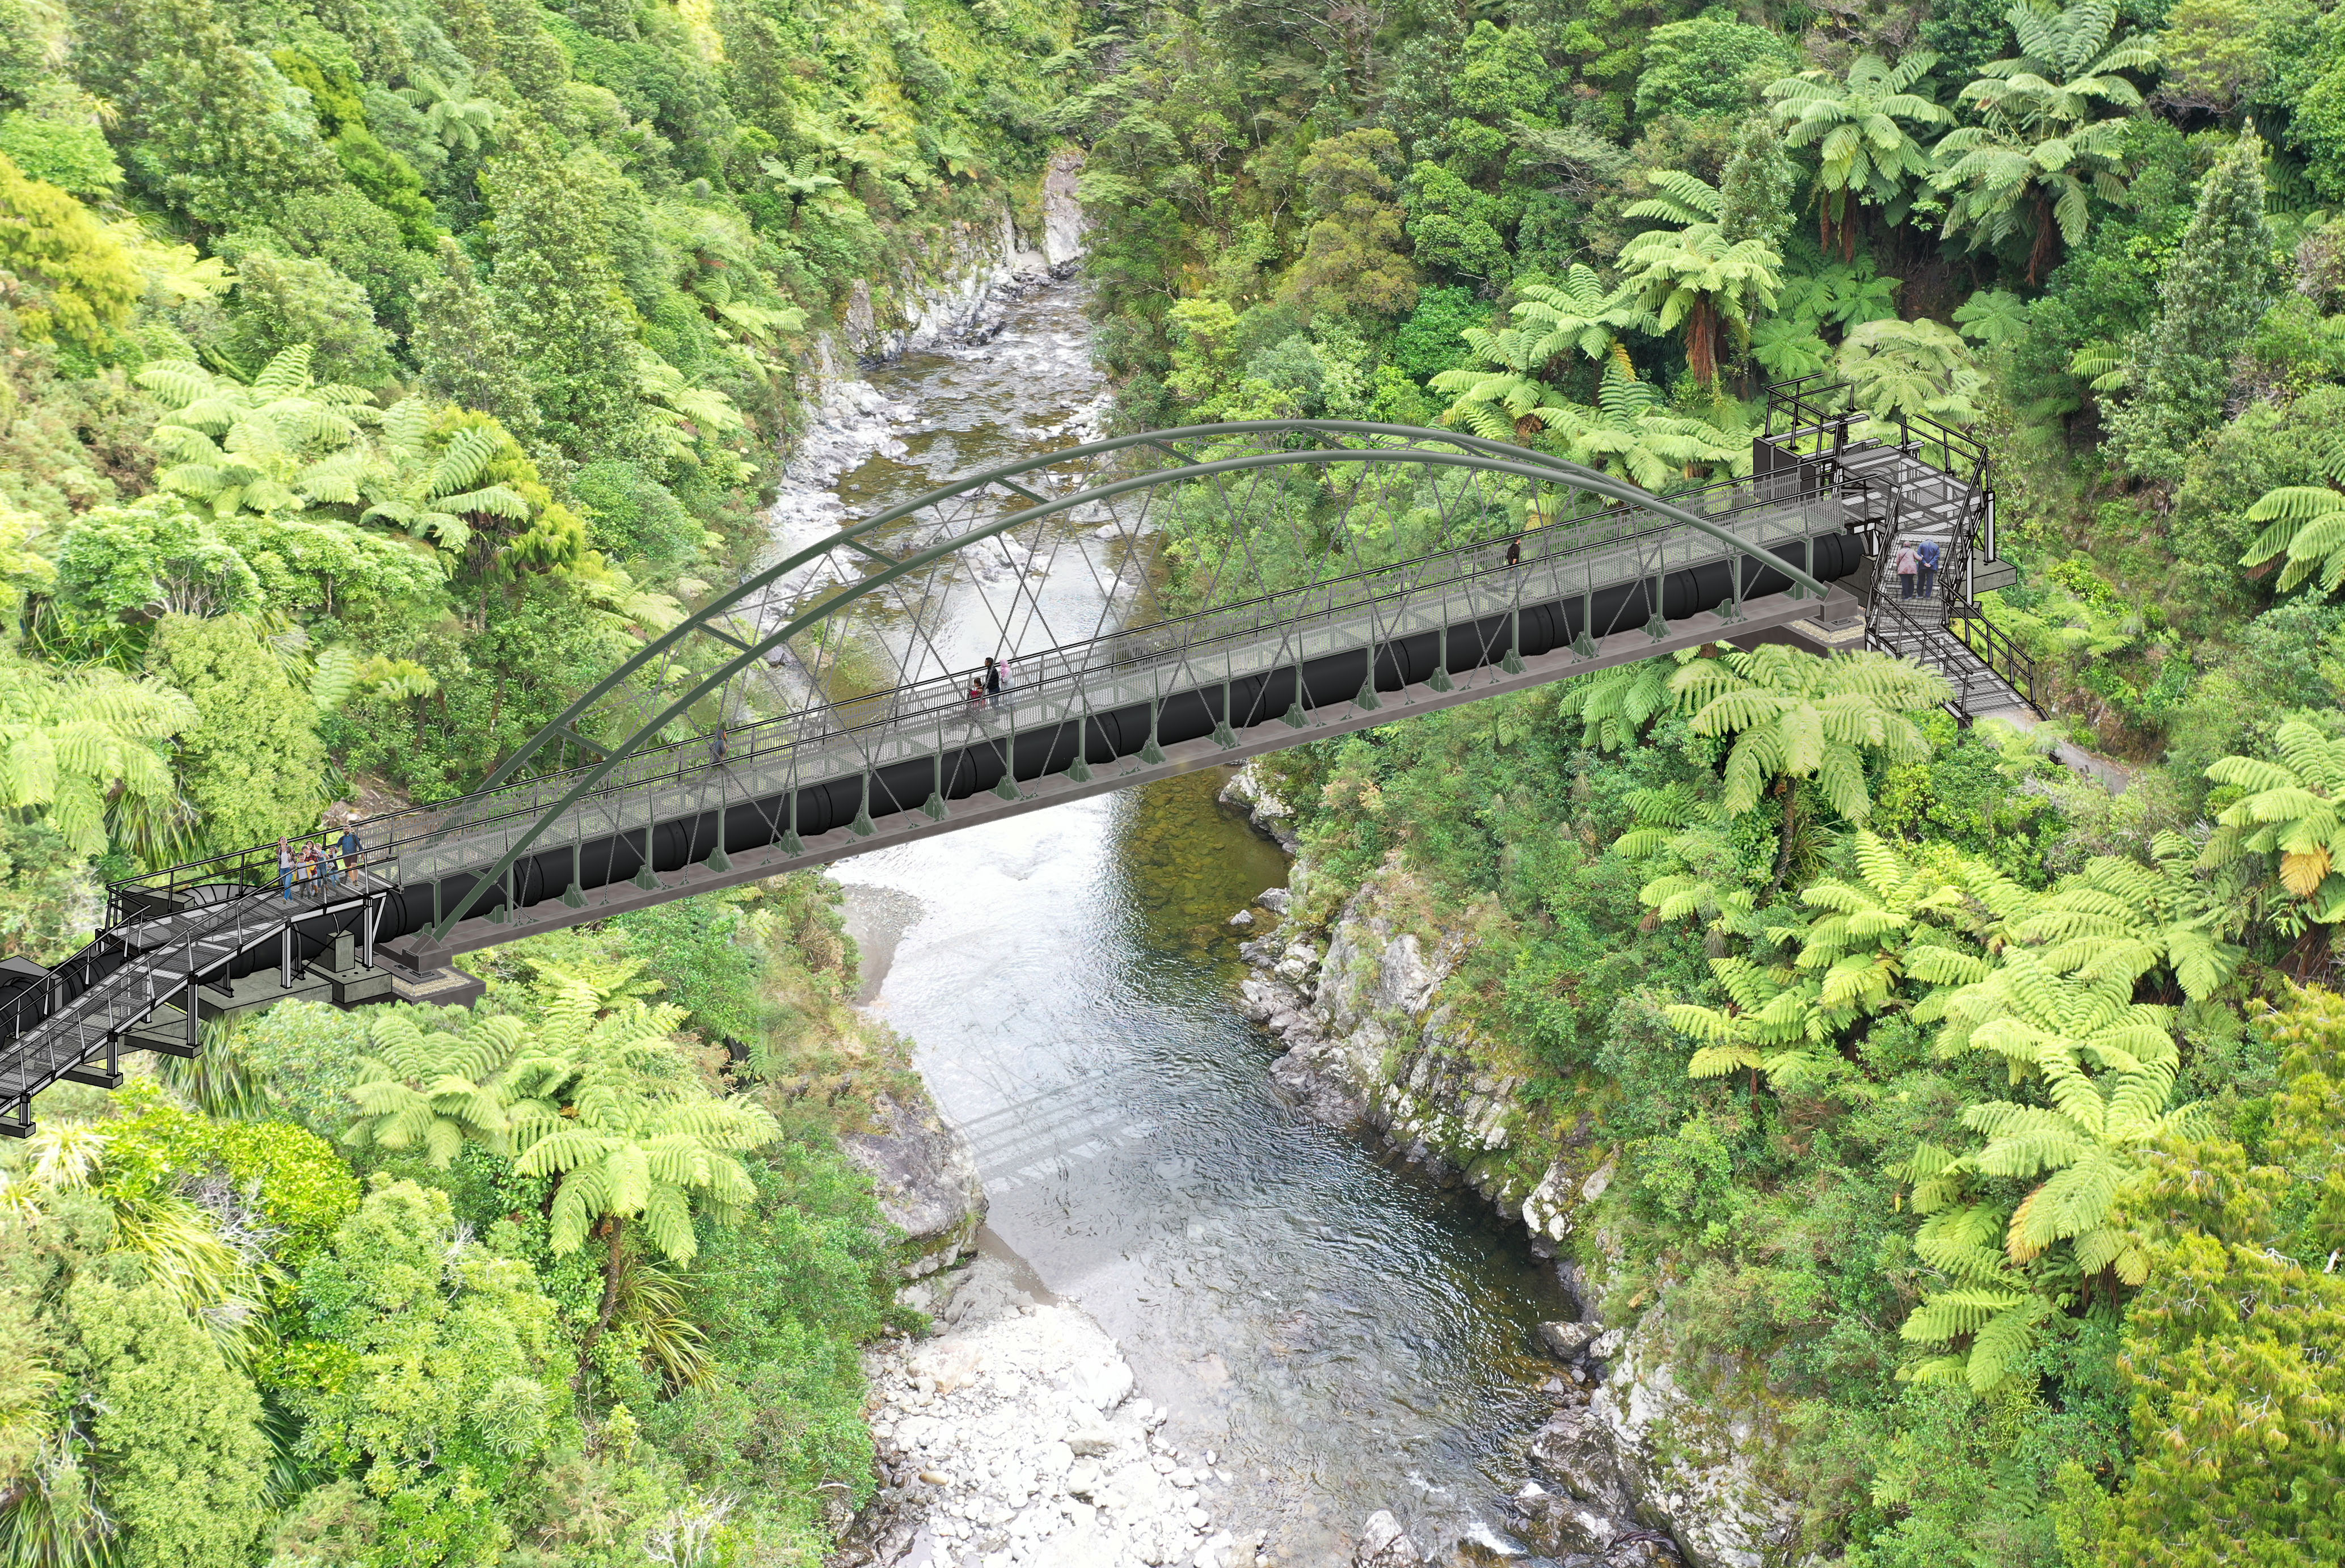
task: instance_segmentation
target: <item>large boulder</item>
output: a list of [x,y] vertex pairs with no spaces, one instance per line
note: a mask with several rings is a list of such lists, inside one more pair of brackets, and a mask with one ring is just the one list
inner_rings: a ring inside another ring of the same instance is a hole
[[972,1151],[962,1131],[929,1103],[910,1106],[885,1095],[874,1101],[870,1128],[844,1135],[840,1142],[850,1158],[871,1176],[882,1213],[907,1234],[905,1273],[914,1278],[951,1265],[970,1249],[987,1212],[987,1199]]
[[1426,1558],[1390,1512],[1380,1510],[1369,1516],[1363,1528],[1354,1559],[1354,1568],[1424,1568]]

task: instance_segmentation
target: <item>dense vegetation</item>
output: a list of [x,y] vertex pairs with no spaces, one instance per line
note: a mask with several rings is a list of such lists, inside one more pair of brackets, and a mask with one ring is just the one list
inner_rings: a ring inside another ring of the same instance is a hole
[[[1446,992],[1454,1036],[1524,1088],[1509,1142],[1483,1173],[1525,1192],[1560,1152],[1618,1151],[1600,1219],[1574,1232],[1616,1322],[1661,1302],[1680,1366],[1773,1411],[1787,1440],[1763,1461],[1801,1509],[1800,1546],[1870,1565],[2345,1561],[2333,1338],[2345,1310],[2345,1137],[2330,934],[2345,912],[2340,647],[2345,543],[2345,280],[2335,227],[2345,28],[2320,6],[1985,0],[1828,9],[1521,0],[1501,7],[1187,5],[1159,12],[1085,101],[1101,341],[1133,423],[1288,414],[1446,423],[1593,463],[1657,490],[1741,473],[1764,382],[1827,369],[1875,416],[1917,412],[1972,430],[1997,456],[2005,548],[2022,575],[1985,612],[2042,662],[2058,724],[1956,728],[1934,677],[1878,657],[1715,648],[1290,754],[1274,769],[1303,813],[1312,921],[1372,885],[1384,914],[1474,939]],[[2061,732],[2120,761],[2117,794],[2046,759]],[[1175,562],[1214,558],[1203,536],[1176,540]]]
[[[82,939],[103,877],[312,827],[328,803],[461,791],[644,635],[743,563],[797,403],[795,356],[867,286],[882,303],[956,221],[1033,209],[1054,147],[1083,146],[1100,341],[1128,423],[1312,413],[1453,424],[1579,456],[1657,490],[1739,471],[1763,382],[1831,369],[1869,408],[1968,425],[1997,453],[2005,546],[2023,572],[1987,613],[2041,660],[2072,733],[2131,768],[2117,797],[2045,761],[2046,735],[1954,728],[1928,679],[1883,663],[1721,649],[1301,754],[1285,769],[1309,820],[1317,916],[1366,879],[1477,941],[1453,988],[1479,1049],[1527,1078],[1519,1160],[1591,1136],[1625,1151],[1607,1207],[1613,1312],[1666,1300],[1680,1340],[1775,1408],[1792,1441],[1773,1459],[1810,1546],[1872,1564],[2338,1561],[2345,1011],[2324,985],[2345,901],[2345,16],[2308,0],[1958,0],[1842,8],[1548,0],[1465,5],[989,0],[0,0],[0,945],[50,959]],[[505,951],[473,1015],[279,1009],[128,1095],[55,1092],[43,1139],[9,1154],[0,1237],[0,1552],[25,1563],[804,1562],[870,1479],[853,1349],[888,1320],[882,1227],[833,1135],[901,1065],[841,1012],[850,960],[817,888],[797,882]]]
[[[0,0],[0,952],[51,961],[86,937],[102,879],[315,828],[327,806],[455,794],[762,543],[757,517],[797,412],[800,354],[865,290],[882,321],[957,221],[1033,210],[1078,16],[1068,0],[533,4],[531,0]],[[489,997],[467,1018],[396,1008],[361,1018],[292,1004],[209,1041],[202,1062],[113,1097],[69,1087],[42,1096],[40,1138],[0,1154],[0,1561],[59,1565],[811,1563],[872,1481],[857,1348],[889,1325],[896,1260],[866,1181],[834,1139],[902,1077],[898,1053],[846,1013],[853,962],[820,884],[807,880],[502,951]]]

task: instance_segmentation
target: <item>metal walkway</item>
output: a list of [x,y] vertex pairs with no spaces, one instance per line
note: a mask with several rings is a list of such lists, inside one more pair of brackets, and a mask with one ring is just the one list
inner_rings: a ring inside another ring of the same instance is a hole
[[[1922,443],[1887,462],[1811,396],[1754,443],[1754,477],[1663,499],[1554,458],[1457,433],[1334,422],[1265,422],[1157,432],[1090,443],[953,480],[795,548],[645,646],[463,799],[361,822],[360,862],[285,898],[269,846],[117,884],[105,931],[55,971],[0,965],[0,1133],[29,1132],[32,1096],[55,1081],[116,1084],[123,1050],[193,1054],[203,1017],[302,993],[348,1006],[416,992],[456,953],[1011,814],[1720,639],[1865,623],[1872,563],[1891,517],[1922,517],[1948,477]],[[985,656],[1008,660],[989,689]]]

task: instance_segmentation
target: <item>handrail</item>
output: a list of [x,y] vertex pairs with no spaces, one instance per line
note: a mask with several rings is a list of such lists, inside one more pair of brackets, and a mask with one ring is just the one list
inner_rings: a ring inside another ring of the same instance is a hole
[[[957,710],[972,667],[736,728],[728,733],[728,757],[735,764],[803,742],[891,728]],[[1207,646],[1216,638],[1196,639],[1195,629],[1255,611],[1254,632],[1304,620],[1306,611],[1273,622],[1260,613],[1281,603],[1324,596],[1332,604],[1342,591],[1397,573],[1498,554],[1503,542],[1484,541],[1360,569],[1352,573],[1112,631],[1032,656],[1066,657],[1096,650],[1178,636],[1183,647]],[[1567,517],[1524,533],[1528,565],[1637,544],[1671,532],[1679,524],[1628,507],[1609,507],[1580,517]],[[108,885],[111,892],[174,901],[183,890],[215,885],[268,886],[277,880],[273,845],[257,845],[131,877]],[[426,805],[404,808],[352,824],[364,831],[363,865],[378,865],[438,834],[442,808]],[[548,787],[595,770],[584,765],[509,782],[463,798],[484,806],[502,796],[517,803],[469,817],[465,828],[483,830],[535,810]],[[695,736],[645,747],[626,759],[638,766],[597,796],[628,791],[667,773],[671,762],[702,754],[707,739]],[[1769,497],[1740,481],[1702,487],[1714,518],[1728,524],[1750,513],[1779,510],[1790,504]],[[827,722],[841,707],[878,710],[878,717],[861,724],[832,728]],[[792,738],[779,734],[811,719],[825,721],[814,735]],[[412,830],[384,839],[381,830],[401,821],[417,824]],[[1770,561],[1795,577],[1805,575],[1798,567]],[[922,701],[922,694],[950,693],[943,701]],[[1647,526],[1622,528],[1620,523],[1650,520]],[[1372,596],[1355,602],[1379,602],[1392,596]],[[1410,592],[1433,585],[1426,578]]]

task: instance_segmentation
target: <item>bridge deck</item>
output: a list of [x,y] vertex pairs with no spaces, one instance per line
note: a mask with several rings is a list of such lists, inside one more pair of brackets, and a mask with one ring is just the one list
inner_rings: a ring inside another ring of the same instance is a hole
[[[1724,559],[1729,552],[1711,538],[1662,529],[1587,550],[1567,524],[1526,535],[1520,565],[1508,566],[1503,544],[1487,545],[1265,597],[1241,607],[1152,624],[1024,660],[1012,688],[996,699],[972,705],[958,682],[930,681],[869,701],[820,707],[793,718],[736,732],[721,764],[711,763],[702,743],[656,753],[565,811],[535,841],[550,847],[641,832],[655,824],[777,797],[824,781],[856,778],[1104,714],[1162,701],[1177,691],[1235,683],[1282,668],[1507,616],[1526,606],[1574,599]],[[501,793],[492,817],[452,815],[432,836],[381,868],[391,881],[411,884],[493,863],[561,798],[569,776],[558,775]],[[1840,501],[1825,495],[1721,518],[1729,530],[1762,550],[1842,528],[1847,513]]]

